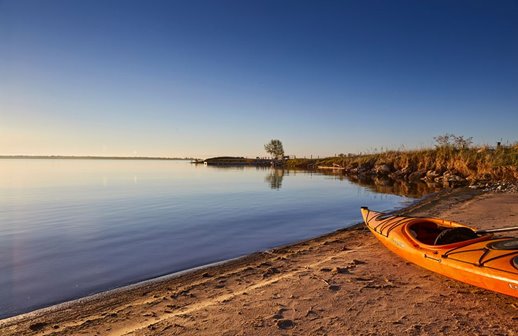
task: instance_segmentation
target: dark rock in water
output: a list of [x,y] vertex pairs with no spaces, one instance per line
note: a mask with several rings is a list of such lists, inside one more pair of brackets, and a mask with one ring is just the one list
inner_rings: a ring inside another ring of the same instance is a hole
[[414,172],[413,172],[408,175],[408,180],[412,182],[416,182],[420,181],[421,178],[425,176],[426,172],[426,170],[419,170]]
[[373,164],[372,164],[368,162],[367,163],[363,163],[359,165],[358,169],[358,173],[365,173],[369,171],[373,168]]
[[386,164],[382,164],[375,167],[374,170],[377,175],[385,176],[391,173],[393,169],[392,167]]

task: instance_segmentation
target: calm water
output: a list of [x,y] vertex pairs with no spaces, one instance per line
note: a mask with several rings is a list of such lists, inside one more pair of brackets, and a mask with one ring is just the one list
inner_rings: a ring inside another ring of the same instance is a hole
[[411,202],[411,198],[377,193],[369,189],[335,177],[302,172],[288,172],[251,168],[218,168],[191,165],[188,161],[51,160],[0,159],[0,318],[174,272],[317,236],[361,221],[359,206],[364,205],[381,210],[393,209]]

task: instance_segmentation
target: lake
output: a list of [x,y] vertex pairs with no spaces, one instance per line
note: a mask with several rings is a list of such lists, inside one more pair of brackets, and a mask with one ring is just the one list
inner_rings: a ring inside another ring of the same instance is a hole
[[0,318],[6,317],[167,274],[318,236],[360,222],[360,206],[365,205],[377,210],[392,210],[412,203],[416,198],[374,192],[372,188],[330,175],[299,171],[286,171],[252,167],[222,168],[191,164],[187,161],[44,159],[0,159]]

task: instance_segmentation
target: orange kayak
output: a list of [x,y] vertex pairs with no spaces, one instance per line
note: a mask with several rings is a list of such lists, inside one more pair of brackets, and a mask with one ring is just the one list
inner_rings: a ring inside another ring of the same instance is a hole
[[455,222],[433,218],[421,218],[392,216],[373,211],[363,206],[361,210],[364,221],[371,232],[390,250],[405,259],[427,269],[454,279],[479,287],[512,296],[518,297],[518,239],[506,237],[497,237],[490,234],[479,235],[471,228]]

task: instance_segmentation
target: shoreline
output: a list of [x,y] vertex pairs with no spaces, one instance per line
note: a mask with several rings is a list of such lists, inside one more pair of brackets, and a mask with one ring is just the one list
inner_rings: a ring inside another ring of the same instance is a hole
[[[147,286],[164,282],[195,272],[213,268],[225,264],[243,260],[272,251],[295,246],[332,235],[338,232],[345,231],[363,226],[363,222],[350,222],[345,224],[346,226],[320,235],[295,241],[272,247],[265,250],[259,250],[246,254],[212,262],[189,268],[159,275],[149,278],[145,278],[136,282],[127,284],[98,292],[79,297],[67,299],[64,301],[52,303],[48,305],[34,308],[32,310],[5,317],[0,316],[0,332],[3,324],[11,324],[13,321],[28,318],[32,318],[55,311],[65,309],[77,304],[83,304],[117,294]],[[410,205],[401,205],[388,213],[394,213],[402,211],[421,203],[433,195],[430,194],[406,203]],[[440,194],[453,191],[444,189],[444,190],[432,194]]]
[[[205,270],[225,264],[234,262],[272,251],[296,246],[302,244],[318,239],[323,239],[327,237],[343,231],[355,230],[363,227],[364,222],[358,222],[337,230],[318,236],[271,248],[264,251],[258,251],[248,254],[232,258],[214,262],[174,272],[147,279],[130,284],[100,292],[39,308],[26,312],[4,318],[0,318],[0,327],[6,323],[10,323],[15,320],[30,318],[58,310],[65,309],[76,304],[82,304],[111,295],[140,288],[149,285],[157,284],[185,275],[195,272]],[[403,215],[411,211],[417,207],[421,207],[439,198],[444,197],[444,194],[450,194],[454,191],[458,191],[458,189],[444,189],[438,192],[432,193],[421,198],[402,208],[395,209],[385,213]]]
[[[220,305],[228,306],[239,297],[251,295],[258,290],[268,289],[276,284],[304,274],[304,269],[300,270],[291,266],[292,259],[296,265],[299,259],[312,259],[310,265],[318,268],[322,264],[333,261],[337,255],[345,256],[356,249],[350,248],[347,243],[336,253],[329,254],[328,248],[348,242],[361,247],[365,244],[364,239],[371,240],[366,228],[360,223],[350,227],[338,230],[328,234],[296,243],[249,255],[167,275],[135,284],[0,320],[0,331],[2,335],[28,334],[41,335],[54,335],[75,333],[123,335],[127,332],[139,331],[137,334],[153,333],[165,324],[164,329],[175,333],[192,334],[205,334],[198,322],[198,329],[193,329],[171,326],[168,320],[185,319],[185,315],[205,309],[202,303],[208,300],[211,304],[207,306],[211,309]],[[405,208],[393,211],[393,213],[405,215],[424,215],[431,216],[462,207],[474,199],[488,194],[466,188],[446,190],[430,195]],[[270,327],[243,325],[242,321],[231,330],[247,331],[254,330],[253,334],[260,334],[282,330],[296,329],[301,323],[294,319],[288,319],[283,312],[287,308],[278,308],[284,310],[275,318],[270,317],[268,321],[274,324]],[[328,286],[326,292],[341,293],[334,286],[342,287],[346,284],[336,285],[319,274],[304,280],[316,279],[318,284]],[[345,274],[361,267],[363,263],[356,263],[359,259],[352,259],[343,269]],[[163,305],[160,312],[147,312],[147,305],[151,303],[151,307]],[[327,270],[326,266],[319,271],[324,275],[330,274],[339,275],[340,271]],[[373,244],[373,248],[384,258],[390,254]],[[210,325],[223,332],[222,327],[207,321],[202,324],[211,330]],[[295,284],[288,282],[286,290],[293,291],[297,289]],[[405,262],[394,257],[394,264],[402,263],[408,267]],[[311,250],[322,252],[322,256],[312,255]],[[121,314],[126,308],[133,311],[128,315]],[[483,291],[470,286],[472,290]],[[430,272],[423,271],[432,277]],[[309,332],[306,326],[303,331]],[[355,281],[364,284],[361,280]],[[375,262],[371,260],[367,264]],[[228,311],[222,312],[228,315]]]

